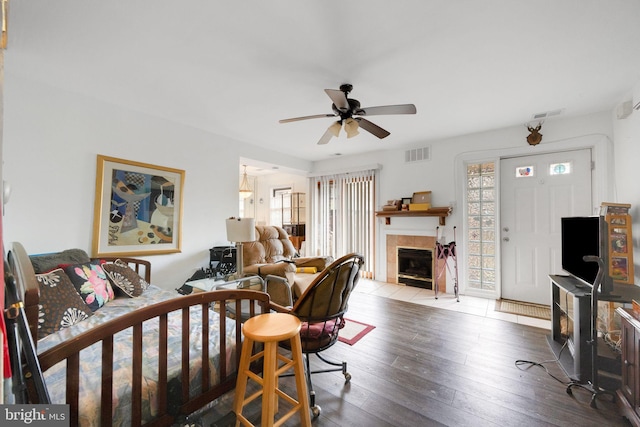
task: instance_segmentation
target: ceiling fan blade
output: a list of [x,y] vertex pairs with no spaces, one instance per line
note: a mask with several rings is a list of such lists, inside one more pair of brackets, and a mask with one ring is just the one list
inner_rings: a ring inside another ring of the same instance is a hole
[[359,127],[369,132],[378,138],[382,139],[390,135],[390,133],[384,129],[373,123],[361,117],[354,118],[359,123]]
[[340,90],[330,89],[325,89],[325,91],[330,98],[337,109],[344,112],[349,110],[349,104],[345,93]]
[[328,143],[331,139],[333,136],[333,134],[330,129],[327,129],[323,135],[320,139],[317,144],[319,145],[323,145]]
[[335,115],[333,114],[319,114],[317,115],[305,116],[293,118],[279,120],[279,123],[286,123],[310,119],[320,118],[331,117],[335,117]]
[[361,108],[355,111],[354,114],[365,116],[380,115],[405,114],[416,114],[416,109],[415,105],[411,104],[402,104],[398,105],[381,106]]

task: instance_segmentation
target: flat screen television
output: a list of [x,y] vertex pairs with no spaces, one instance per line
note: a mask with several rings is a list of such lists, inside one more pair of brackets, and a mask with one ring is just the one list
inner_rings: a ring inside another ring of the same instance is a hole
[[588,262],[583,260],[584,256],[591,255],[600,256],[600,242],[599,217],[562,217],[561,222],[561,263],[562,269],[582,282],[592,287],[598,271],[598,264],[595,262]]

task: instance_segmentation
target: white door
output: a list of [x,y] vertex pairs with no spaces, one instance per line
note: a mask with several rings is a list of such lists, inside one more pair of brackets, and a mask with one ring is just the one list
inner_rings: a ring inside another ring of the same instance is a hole
[[543,304],[551,304],[548,275],[561,273],[561,216],[592,216],[591,165],[591,149],[578,150],[505,159],[500,161],[501,205],[500,231],[501,243],[501,298]]

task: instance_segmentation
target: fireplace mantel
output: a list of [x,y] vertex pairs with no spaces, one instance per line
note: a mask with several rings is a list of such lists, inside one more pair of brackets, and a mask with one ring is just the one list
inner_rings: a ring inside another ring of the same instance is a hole
[[375,213],[377,217],[385,217],[385,225],[390,225],[391,221],[391,217],[416,217],[435,216],[439,217],[439,225],[444,226],[445,224],[445,218],[451,213],[452,209],[451,207],[434,207],[428,210],[423,210],[407,211],[403,210],[393,211],[376,211]]

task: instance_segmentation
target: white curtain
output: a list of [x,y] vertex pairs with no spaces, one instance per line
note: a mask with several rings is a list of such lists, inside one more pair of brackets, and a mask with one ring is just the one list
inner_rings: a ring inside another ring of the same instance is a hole
[[374,269],[375,217],[375,193],[376,169],[320,176],[315,178],[312,194],[313,199],[311,217],[314,233],[312,237],[312,253],[316,255],[330,255],[337,258],[353,251],[364,255],[365,264],[362,270],[365,277],[372,278]]

